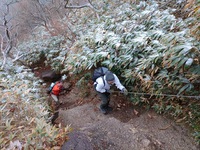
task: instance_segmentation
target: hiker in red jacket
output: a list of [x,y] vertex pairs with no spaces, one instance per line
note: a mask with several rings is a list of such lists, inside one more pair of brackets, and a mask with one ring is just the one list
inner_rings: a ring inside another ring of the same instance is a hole
[[52,89],[51,94],[51,95],[54,100],[57,104],[60,104],[59,100],[59,96],[61,92],[65,89],[63,85],[63,82],[62,81],[58,81],[58,83],[57,81]]

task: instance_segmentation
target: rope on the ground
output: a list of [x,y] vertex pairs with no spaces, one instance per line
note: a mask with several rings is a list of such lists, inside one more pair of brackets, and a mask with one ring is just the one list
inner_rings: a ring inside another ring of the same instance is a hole
[[[195,96],[187,95],[189,96],[184,95],[180,95],[166,94],[161,94],[147,93],[132,92],[128,92],[128,93],[136,95],[142,95],[155,96],[159,96],[170,97],[185,98],[193,98],[199,100],[200,98],[200,96]],[[116,93],[114,92],[120,92],[118,91],[112,91],[112,92]]]

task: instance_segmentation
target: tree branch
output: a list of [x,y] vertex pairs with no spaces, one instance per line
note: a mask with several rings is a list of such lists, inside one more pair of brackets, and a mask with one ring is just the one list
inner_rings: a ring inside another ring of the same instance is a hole
[[70,0],[66,0],[66,3],[64,8],[69,9],[80,9],[86,7],[90,7],[93,11],[97,12],[101,12],[93,6],[90,0],[87,1],[90,2],[84,5],[76,6],[67,6],[67,5],[69,1]]
[[1,47],[0,45],[1,52],[3,56],[3,62],[1,66],[1,69],[4,69],[5,65],[7,61],[7,58],[14,45],[14,39],[15,39],[17,34],[13,34],[12,31],[15,28],[10,23],[13,18],[14,17],[9,17],[10,9],[10,5],[15,3],[19,1],[12,1],[9,3],[3,4],[6,6],[6,10],[7,11],[3,12],[3,19],[2,17],[3,24],[0,26],[4,28],[4,35],[1,34]]
[[0,51],[1,50],[3,54],[3,37],[0,33],[1,38],[0,42],[1,41]]

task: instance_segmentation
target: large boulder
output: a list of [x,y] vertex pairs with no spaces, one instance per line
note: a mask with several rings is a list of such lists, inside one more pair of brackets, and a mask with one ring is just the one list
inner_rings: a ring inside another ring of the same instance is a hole
[[56,71],[51,70],[47,70],[41,73],[41,78],[46,82],[54,82],[60,80],[62,75],[55,72]]

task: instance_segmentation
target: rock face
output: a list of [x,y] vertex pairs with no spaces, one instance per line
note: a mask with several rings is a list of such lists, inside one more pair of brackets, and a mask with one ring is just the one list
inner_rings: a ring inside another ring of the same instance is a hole
[[[178,149],[185,150],[196,150],[198,149],[195,145],[191,144],[191,139],[183,129],[179,126],[169,120],[164,118],[153,112],[144,113],[139,117],[132,119],[125,123],[115,118],[110,115],[103,115],[98,113],[94,111],[94,107],[90,103],[70,109],[66,110],[60,110],[60,116],[62,119],[64,124],[71,124],[72,127],[74,127],[74,131],[70,133],[68,141],[63,145],[62,150],[106,150],[129,150],[127,149],[136,150],[165,150],[169,149],[174,150]],[[168,128],[164,129],[159,129],[160,125],[162,127],[170,123],[172,124]],[[149,118],[149,116],[153,116],[155,118]]]
[[53,82],[57,81],[61,79],[61,74],[57,74],[55,71],[51,70],[47,70],[41,73],[41,78],[46,82]]
[[74,132],[73,132],[69,134],[69,138],[68,142],[67,142],[62,146],[61,150],[93,150],[93,148],[87,136],[83,133],[76,131]]

